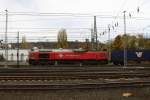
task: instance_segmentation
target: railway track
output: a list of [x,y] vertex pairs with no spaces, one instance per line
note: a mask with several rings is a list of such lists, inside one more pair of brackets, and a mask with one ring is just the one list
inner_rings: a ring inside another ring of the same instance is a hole
[[128,67],[124,68],[119,67],[117,68],[96,68],[98,67],[93,68],[89,67],[85,68],[82,68],[78,67],[77,69],[73,68],[43,68],[45,69],[39,68],[9,68],[5,69],[1,68],[0,71],[0,89],[75,89],[73,88],[80,89],[88,88],[86,89],[95,88],[111,87],[130,86],[150,86],[150,68],[148,67],[136,67],[132,68]]
[[[122,67],[124,66],[119,66],[118,64],[118,66],[111,64],[98,65],[94,64],[96,65],[82,65],[82,66],[78,64],[66,64],[52,65],[45,64],[41,65],[34,65],[36,66],[31,65],[27,64],[29,63],[17,65],[17,62],[12,64],[9,62],[8,62],[7,66],[11,68],[24,68],[28,67],[33,68],[39,68],[54,67],[59,67],[57,68],[62,67],[80,67],[78,68],[83,67],[94,67],[92,66],[97,67]],[[128,64],[127,67],[141,67],[141,66],[145,67],[149,67],[149,64]],[[4,67],[5,65],[5,63],[1,64],[0,63],[0,67]]]
[[0,80],[53,80],[74,79],[90,79],[107,78],[128,78],[128,77],[132,78],[139,77],[141,78],[146,77],[150,77],[150,68],[125,68],[127,69],[119,68],[107,69],[105,68],[101,69],[95,68],[77,69],[43,69],[31,69],[25,68],[27,69],[20,69],[12,68],[10,69],[1,69],[0,72]]
[[139,77],[141,78],[146,77],[150,77],[150,73],[148,72],[69,72],[61,73],[63,72],[59,73],[54,72],[52,73],[8,73],[10,74],[6,73],[0,73],[0,80],[56,80],[60,79],[58,80],[69,79],[91,79],[106,78],[128,78],[128,77],[132,78]]
[[125,80],[115,80],[111,81],[105,80],[102,81],[102,80],[94,82],[88,82],[90,83],[84,82],[80,82],[64,83],[61,82],[57,83],[48,83],[42,84],[44,83],[40,84],[39,83],[35,84],[31,83],[17,84],[19,83],[15,84],[1,84],[0,86],[0,90],[7,90],[11,89],[16,90],[20,89],[23,90],[34,90],[32,89],[37,90],[35,89],[42,90],[52,90],[56,89],[54,90],[67,89],[91,89],[108,88],[125,87],[137,87],[150,86],[150,78],[148,79],[141,79],[143,80],[139,79]]
[[150,72],[150,67],[136,67],[138,66],[134,67],[133,66],[131,67],[93,67],[95,66],[91,67],[80,67],[73,66],[69,67],[25,67],[21,68],[23,67],[17,68],[9,68],[11,67],[5,68],[1,67],[0,69],[0,73],[6,72],[10,73],[8,72],[29,72],[27,73],[32,72],[67,72],[72,71],[70,72],[77,71],[79,72],[80,71],[126,71],[126,70],[130,71],[134,71],[141,70],[139,71],[145,70],[143,71],[147,70],[147,71],[149,70]]

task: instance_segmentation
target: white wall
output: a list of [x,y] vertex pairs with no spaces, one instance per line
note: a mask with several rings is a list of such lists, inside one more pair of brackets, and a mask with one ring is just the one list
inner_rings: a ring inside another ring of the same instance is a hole
[[[28,55],[29,49],[20,49],[19,52],[19,58],[20,62],[22,59],[23,61],[27,61],[28,57]],[[18,60],[17,59],[17,49],[9,49],[8,52],[8,60],[11,61],[13,60],[14,61]],[[0,55],[3,55],[5,58],[5,50],[0,49]],[[20,56],[23,55],[22,57]]]

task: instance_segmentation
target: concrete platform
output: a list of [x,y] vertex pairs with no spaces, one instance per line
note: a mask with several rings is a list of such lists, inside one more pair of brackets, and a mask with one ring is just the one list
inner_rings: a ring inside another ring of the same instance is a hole
[[[9,61],[5,62],[3,61],[1,62],[0,63],[0,67],[4,67],[5,65],[12,66],[17,66],[17,62],[15,61]],[[19,65],[22,66],[28,66],[29,65],[28,62],[19,62]]]

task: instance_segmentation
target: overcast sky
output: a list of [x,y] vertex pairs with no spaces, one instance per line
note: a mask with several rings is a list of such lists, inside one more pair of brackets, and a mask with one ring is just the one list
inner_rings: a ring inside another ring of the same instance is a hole
[[[150,20],[150,0],[0,0],[0,11],[2,16],[0,16],[0,30],[1,34],[0,38],[4,40],[5,24],[5,17],[4,13],[6,8],[8,11],[8,33],[9,41],[12,42],[15,38],[17,33],[15,32],[19,31],[22,35],[20,36],[25,35],[28,40],[41,41],[49,41],[56,40],[57,33],[60,28],[65,28],[67,29],[68,37],[69,40],[81,40],[84,38],[90,38],[90,30],[93,26],[93,16],[96,15],[97,17],[97,24],[99,40],[102,41],[107,41],[108,24],[110,24],[110,26],[114,27],[117,22],[119,27],[111,28],[111,38],[113,38],[117,35],[119,34],[123,34],[123,11],[127,11],[126,14],[127,20],[126,18],[127,28],[127,33],[133,33],[131,34],[140,33],[145,33],[144,35],[146,36],[150,29],[149,30]],[[104,32],[106,33],[103,35],[99,35]],[[139,6],[139,12],[136,11]],[[18,12],[16,16],[14,12]],[[43,14],[43,15],[40,13],[49,13],[47,14]],[[129,13],[131,14],[131,18],[129,17]],[[59,13],[57,14],[50,14],[52,13]]]

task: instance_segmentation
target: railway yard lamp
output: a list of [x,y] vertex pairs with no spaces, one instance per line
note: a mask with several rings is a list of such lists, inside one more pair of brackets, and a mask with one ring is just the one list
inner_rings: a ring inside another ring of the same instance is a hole
[[19,61],[19,47],[20,49],[19,42],[19,31],[17,34],[17,66],[18,68],[20,64]]
[[8,22],[8,10],[5,10],[6,16],[6,20],[5,24],[6,22],[5,27],[5,65],[6,69],[7,67],[8,63],[7,65],[8,57],[8,41],[7,34]]
[[110,63],[111,59],[111,53],[110,55],[111,50],[110,41],[110,23],[108,26],[108,63]]
[[128,66],[127,65],[127,49],[126,51],[127,47],[127,43],[126,45],[127,40],[126,33],[126,11],[122,12],[124,13],[124,33],[125,37],[124,38],[124,67]]

